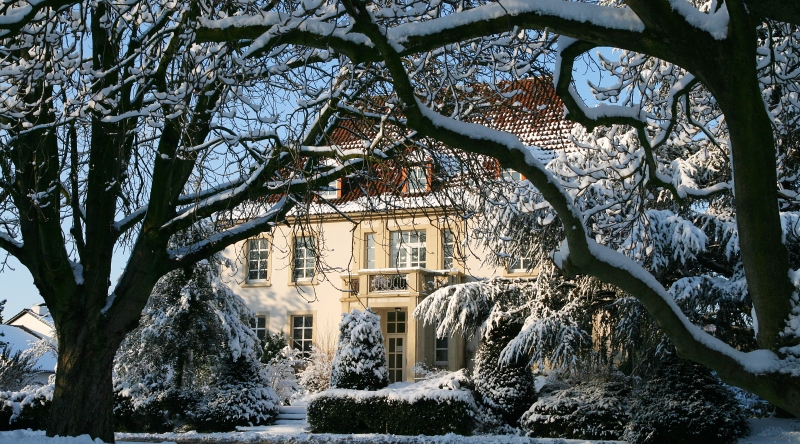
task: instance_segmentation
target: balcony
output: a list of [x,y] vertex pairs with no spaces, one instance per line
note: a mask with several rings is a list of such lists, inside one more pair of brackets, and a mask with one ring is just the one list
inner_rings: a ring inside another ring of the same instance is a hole
[[463,274],[457,269],[449,270],[432,270],[420,267],[405,268],[363,269],[353,273],[342,275],[344,298],[363,297],[375,297],[396,295],[425,296],[444,286],[460,283]]

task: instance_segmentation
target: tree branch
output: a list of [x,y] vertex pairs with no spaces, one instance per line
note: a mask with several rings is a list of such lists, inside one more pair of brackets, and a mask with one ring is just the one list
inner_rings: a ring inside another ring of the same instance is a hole
[[[681,355],[711,367],[725,380],[758,394],[768,400],[792,411],[800,410],[795,396],[786,397],[788,375],[781,372],[792,364],[780,360],[772,351],[762,350],[751,353],[740,352],[696,327],[684,315],[660,283],[648,272],[634,261],[615,251],[600,245],[587,237],[581,215],[557,180],[515,136],[478,125],[453,120],[440,115],[418,101],[399,55],[370,20],[368,13],[357,0],[345,0],[344,5],[362,23],[362,27],[380,51],[392,76],[397,93],[406,105],[405,112],[411,126],[421,133],[452,146],[457,146],[474,153],[490,155],[498,159],[503,167],[511,167],[525,175],[556,211],[563,224],[566,238],[560,251],[553,254],[557,264],[569,274],[581,273],[595,276],[633,295],[641,302],[673,342]],[[788,390],[798,391],[795,384]]]

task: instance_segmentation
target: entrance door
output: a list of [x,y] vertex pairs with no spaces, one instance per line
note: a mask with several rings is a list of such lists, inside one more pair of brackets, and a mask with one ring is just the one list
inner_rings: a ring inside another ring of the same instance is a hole
[[404,381],[403,372],[405,362],[407,322],[407,311],[390,311],[387,316],[386,342],[389,379],[391,383]]

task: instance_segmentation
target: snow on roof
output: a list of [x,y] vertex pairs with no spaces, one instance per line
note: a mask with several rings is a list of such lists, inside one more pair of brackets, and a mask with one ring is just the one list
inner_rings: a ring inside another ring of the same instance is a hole
[[32,308],[27,308],[22,310],[7,321],[6,324],[10,324],[13,322],[26,315],[31,316],[36,319],[46,324],[52,328],[54,325],[51,314],[48,312],[43,315],[37,314]]
[[[0,337],[0,342],[4,342],[8,344],[9,349],[12,354],[18,351],[29,349],[32,345],[40,339],[40,338],[16,326],[0,324],[0,333],[3,333]],[[37,360],[37,367],[44,371],[54,372],[57,361],[56,356],[51,352],[47,352]]]
[[[464,89],[470,100],[479,104],[475,112],[466,117],[465,121],[510,133],[517,137],[541,163],[546,164],[555,158],[557,152],[572,151],[575,147],[570,138],[571,131],[577,124],[567,120],[564,115],[564,105],[554,90],[552,79],[545,77],[499,83],[495,85],[476,84]],[[338,196],[317,200],[304,210],[311,214],[342,214],[366,212],[382,213],[417,208],[440,208],[449,199],[437,197],[440,190],[452,184],[436,183],[430,176],[427,191],[409,194],[405,188],[407,165],[390,161],[383,164],[371,164],[371,179],[344,177],[337,181]],[[343,150],[365,150],[379,131],[375,123],[358,117],[345,117],[339,122],[326,141],[331,146]],[[264,213],[278,200],[279,196],[270,196],[258,203],[246,205],[233,211],[232,220],[245,220]],[[391,125],[383,130],[386,137],[383,144],[393,144],[406,135],[405,131]],[[437,160],[438,169],[459,169],[448,163],[447,153]],[[386,104],[384,99],[372,97],[367,107],[380,108]],[[420,163],[431,169],[435,166],[424,159],[407,159],[409,165]],[[499,166],[486,165],[489,174],[500,174]],[[293,208],[288,217],[299,215],[299,211]],[[393,118],[402,119],[403,115],[394,115]],[[391,111],[387,108],[378,112]]]

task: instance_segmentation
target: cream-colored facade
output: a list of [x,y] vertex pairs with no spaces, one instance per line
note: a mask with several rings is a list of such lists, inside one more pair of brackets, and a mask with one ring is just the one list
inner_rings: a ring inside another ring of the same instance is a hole
[[[507,271],[483,266],[479,257],[457,253],[464,227],[453,226],[441,212],[428,208],[424,210],[404,210],[402,216],[383,213],[324,214],[311,224],[314,228],[306,232],[287,227],[276,227],[273,233],[255,238],[228,248],[224,254],[237,262],[236,273],[223,274],[228,284],[261,319],[259,326],[272,333],[282,332],[298,349],[307,346],[310,340],[315,346],[335,347],[341,314],[354,309],[362,310],[369,307],[380,315],[391,379],[395,381],[413,381],[417,376],[412,369],[417,364],[454,370],[467,367],[474,355],[476,344],[460,338],[435,338],[434,326],[424,326],[411,316],[418,303],[438,287],[498,275],[510,275]],[[306,254],[301,245],[297,254],[296,240],[312,238],[321,257],[316,258],[314,275],[311,279],[302,269],[308,265],[303,258]],[[268,246],[265,261],[263,251]]]

